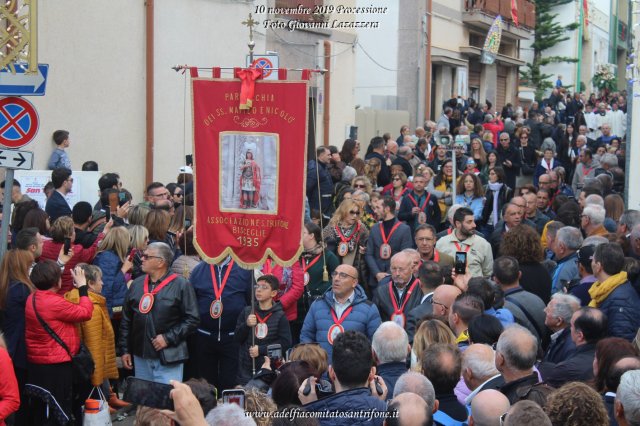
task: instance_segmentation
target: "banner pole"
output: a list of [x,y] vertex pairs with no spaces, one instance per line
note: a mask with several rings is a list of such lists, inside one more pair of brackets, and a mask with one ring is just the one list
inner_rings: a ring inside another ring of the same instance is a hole
[[[255,277],[255,269],[251,274],[251,285],[252,289],[251,304],[251,314],[255,316],[255,288],[256,284]],[[252,377],[255,376],[256,370],[256,358],[252,356]],[[255,346],[255,325],[251,327],[252,342],[251,347]]]

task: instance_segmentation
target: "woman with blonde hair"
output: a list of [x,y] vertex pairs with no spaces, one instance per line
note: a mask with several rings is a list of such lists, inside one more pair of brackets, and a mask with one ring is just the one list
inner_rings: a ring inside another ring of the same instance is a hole
[[360,219],[363,212],[359,204],[355,200],[345,199],[338,207],[330,220],[328,225],[323,229],[322,238],[326,245],[326,250],[333,252],[338,258],[342,264],[352,265],[358,269],[363,257],[362,249],[366,248],[369,234],[369,230],[366,226]]
[[132,280],[143,274],[141,268],[142,260],[141,256],[144,250],[146,249],[149,242],[149,232],[143,225],[134,225],[129,227],[130,241],[131,253],[133,253],[132,260],[133,264],[132,275]]
[[457,345],[455,336],[449,327],[444,323],[437,319],[425,319],[418,327],[414,337],[411,355],[411,369],[421,373],[422,359],[423,352],[432,345],[436,343],[441,343]]
[[367,159],[365,167],[365,176],[369,179],[370,183],[374,188],[378,188],[378,181],[377,183],[378,175],[381,170],[381,162],[378,158],[374,158]]
[[[115,334],[109,316],[106,299],[101,293],[103,289],[103,275],[99,267],[82,263],[77,266],[83,269],[86,279],[88,290],[88,295],[93,305],[92,317],[87,321],[80,323],[79,327],[81,340],[90,352],[95,365],[90,384],[93,387],[100,387],[109,400],[110,405],[116,409],[128,405],[118,399],[116,394],[112,393],[109,379],[118,379],[119,375],[116,363],[115,340]],[[75,304],[79,304],[80,294],[76,288],[65,294],[65,299]],[[80,390],[80,395],[89,394],[91,388]]]
[[129,259],[130,236],[128,230],[122,226],[118,226],[111,229],[98,246],[98,252],[92,264],[101,269],[104,285],[102,288],[102,294],[106,300],[106,304],[109,314],[115,319],[119,318],[127,289],[127,276],[133,265],[131,259]]
[[470,157],[473,158],[479,169],[480,169],[486,164],[487,160],[487,154],[485,150],[481,140],[479,137],[476,137],[471,140],[470,153]]
[[351,186],[356,190],[361,190],[367,193],[367,194],[371,194],[372,190],[372,184],[368,177],[363,175],[359,175],[352,179]]

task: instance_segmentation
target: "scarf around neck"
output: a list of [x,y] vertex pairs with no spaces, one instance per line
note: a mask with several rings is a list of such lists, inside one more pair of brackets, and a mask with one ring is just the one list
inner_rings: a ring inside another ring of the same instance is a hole
[[498,195],[504,183],[496,182],[494,183],[489,183],[488,188],[494,192],[493,197],[492,214],[490,219],[492,223],[492,225],[496,225],[498,221]]
[[595,308],[599,307],[610,294],[618,287],[627,282],[627,272],[623,271],[619,273],[611,276],[602,282],[595,281],[589,290],[592,301],[588,305]]

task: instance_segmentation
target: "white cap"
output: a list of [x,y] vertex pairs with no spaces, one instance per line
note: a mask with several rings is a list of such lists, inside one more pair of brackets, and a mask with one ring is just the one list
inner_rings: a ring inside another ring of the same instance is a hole
[[182,166],[181,168],[180,166],[179,173],[181,174],[185,174],[183,173],[189,174],[193,174],[193,170],[192,167],[188,166]]

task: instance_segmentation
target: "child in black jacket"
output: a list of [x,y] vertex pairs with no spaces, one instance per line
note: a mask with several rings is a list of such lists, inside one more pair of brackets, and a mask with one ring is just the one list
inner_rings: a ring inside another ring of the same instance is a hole
[[[244,386],[252,377],[253,364],[252,359],[256,358],[256,370],[259,370],[263,362],[263,357],[267,355],[267,346],[280,343],[283,355],[290,347],[292,340],[289,324],[280,302],[273,303],[273,299],[277,294],[280,284],[277,278],[272,275],[264,275],[258,279],[255,288],[255,296],[257,303],[254,314],[251,310],[251,306],[247,306],[238,318],[235,333],[235,340],[240,343],[238,376],[237,383]],[[255,345],[252,345],[252,331],[255,336]]]

